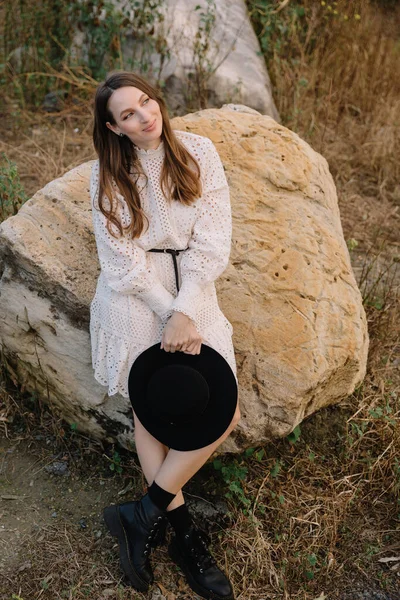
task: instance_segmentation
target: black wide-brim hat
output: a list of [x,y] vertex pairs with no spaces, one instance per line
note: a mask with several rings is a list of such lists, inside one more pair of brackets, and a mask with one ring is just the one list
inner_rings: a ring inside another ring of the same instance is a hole
[[156,343],[138,356],[131,367],[128,378],[128,388],[130,400],[134,411],[141,423],[149,433],[159,441],[170,448],[181,451],[200,449],[214,442],[226,431],[232,420],[237,404],[238,390],[235,376],[229,364],[221,354],[206,344],[202,344],[200,354],[196,355],[186,354],[180,351],[168,352],[160,348],[160,343]]

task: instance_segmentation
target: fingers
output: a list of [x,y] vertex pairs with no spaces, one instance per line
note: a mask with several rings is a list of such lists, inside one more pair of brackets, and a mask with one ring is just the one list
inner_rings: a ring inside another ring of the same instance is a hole
[[199,341],[197,338],[190,343],[188,344],[186,349],[186,353],[193,354],[198,354],[199,346]]
[[188,354],[200,354],[201,349],[202,339],[198,340],[194,340],[193,342],[187,343],[178,344],[163,342],[161,348],[168,352],[174,353],[179,351]]
[[173,353],[177,351],[181,351],[182,347],[186,348],[187,343],[175,343],[172,341],[168,342],[164,342],[163,345],[164,350],[168,352],[172,352]]
[[160,348],[167,352],[179,352],[179,351],[190,354],[200,354],[202,339],[194,325],[192,324],[181,326],[173,322],[171,317],[171,319],[167,324],[163,332]]
[[185,353],[195,355],[200,354],[201,351],[202,339],[200,340],[195,342],[189,346],[185,352]]
[[168,352],[174,353],[175,351],[175,347],[171,344],[166,344],[164,345],[164,349],[167,353]]

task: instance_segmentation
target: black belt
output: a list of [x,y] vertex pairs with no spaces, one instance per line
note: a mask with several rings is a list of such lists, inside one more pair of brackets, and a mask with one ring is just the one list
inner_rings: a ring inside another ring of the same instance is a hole
[[179,282],[178,269],[176,257],[181,252],[185,251],[185,249],[181,250],[171,249],[150,249],[149,252],[151,252],[168,253],[172,255],[175,273],[175,275],[177,291],[179,291]]

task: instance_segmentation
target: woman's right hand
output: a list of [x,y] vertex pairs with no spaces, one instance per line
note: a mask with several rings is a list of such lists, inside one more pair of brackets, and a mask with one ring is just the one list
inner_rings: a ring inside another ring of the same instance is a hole
[[194,323],[188,316],[183,313],[177,312],[174,311],[171,317],[168,321],[164,329],[161,342],[161,348],[168,352],[181,351],[188,354],[200,354],[201,348],[202,338],[198,332]]

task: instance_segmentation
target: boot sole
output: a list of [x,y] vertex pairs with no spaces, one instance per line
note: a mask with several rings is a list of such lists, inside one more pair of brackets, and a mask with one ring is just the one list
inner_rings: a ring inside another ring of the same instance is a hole
[[117,538],[119,544],[120,562],[122,570],[128,578],[133,587],[138,591],[145,592],[149,590],[150,583],[142,579],[135,569],[131,561],[127,536],[124,528],[121,522],[118,511],[116,506],[111,506],[104,509],[103,516],[105,523],[111,535]]
[[233,593],[228,596],[221,596],[203,587],[195,580],[190,572],[186,566],[184,559],[175,545],[171,543],[168,548],[168,553],[173,562],[177,564],[185,575],[186,578],[189,585],[193,591],[203,598],[207,600],[234,600],[234,596]]

